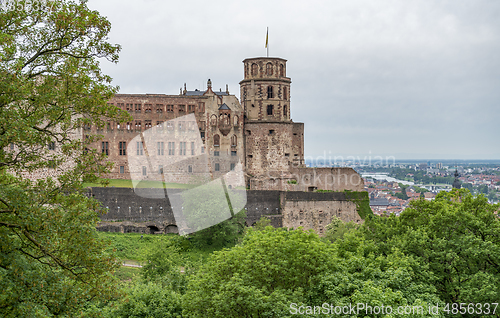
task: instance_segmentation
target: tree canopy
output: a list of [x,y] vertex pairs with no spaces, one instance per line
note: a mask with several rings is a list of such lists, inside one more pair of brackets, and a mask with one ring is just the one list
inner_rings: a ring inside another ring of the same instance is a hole
[[88,8],[85,1],[48,1],[48,6],[28,6],[26,1],[17,1],[18,5],[0,8],[0,290],[0,311],[4,317],[41,317],[73,315],[85,302],[98,298],[106,298],[114,293],[112,271],[116,266],[114,258],[104,251],[106,244],[97,237],[95,226],[99,219],[97,214],[104,212],[96,201],[87,197],[82,185],[82,181],[94,181],[109,168],[103,156],[88,146],[100,136],[83,136],[81,127],[90,123],[103,126],[107,120],[124,121],[129,116],[113,106],[107,104],[107,100],[118,90],[110,84],[112,79],[101,72],[99,64],[102,59],[117,63],[119,47],[106,41],[111,26],[108,20]]

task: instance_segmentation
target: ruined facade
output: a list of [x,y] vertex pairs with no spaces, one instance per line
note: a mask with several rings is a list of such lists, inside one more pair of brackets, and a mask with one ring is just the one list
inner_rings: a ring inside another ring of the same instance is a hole
[[[304,164],[304,124],[293,122],[291,118],[291,80],[287,75],[286,59],[262,57],[244,59],[244,77],[240,84],[240,100],[228,91],[214,92],[209,79],[206,91],[188,91],[185,84],[179,95],[147,94],[117,94],[108,102],[128,112],[134,117],[129,123],[109,123],[106,128],[87,127],[86,133],[101,133],[105,137],[95,146],[103,151],[115,165],[109,177],[115,179],[129,179],[135,175],[150,180],[162,180],[164,171],[169,170],[167,182],[184,183],[202,176],[208,164],[212,176],[233,170],[239,162],[245,172],[246,188],[254,190],[310,191],[318,189],[340,191],[346,190],[363,191],[363,181],[355,171],[349,168],[307,168]],[[179,139],[183,133],[196,130],[201,138],[199,142],[191,138]],[[159,132],[154,136],[161,136],[161,141],[145,141],[144,135],[147,131]],[[210,162],[197,161],[195,157],[205,153],[209,154]],[[137,164],[129,165],[130,153],[137,154]],[[138,170],[131,172],[129,167]],[[140,156],[149,156],[147,160]]]

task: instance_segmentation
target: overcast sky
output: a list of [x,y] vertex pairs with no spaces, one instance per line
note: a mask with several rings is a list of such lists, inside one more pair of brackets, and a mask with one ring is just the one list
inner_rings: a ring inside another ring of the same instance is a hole
[[305,123],[305,156],[350,156],[394,156],[398,159],[500,159],[500,0],[456,1],[424,0],[268,1],[170,1],[90,0],[88,6],[106,16],[113,25],[109,41],[122,45],[119,64],[102,63],[103,71],[112,76],[121,93],[154,93],[177,94],[185,82],[188,90],[205,89],[207,78],[212,79],[214,89],[229,87],[229,91],[239,97],[238,83],[243,77],[243,58],[265,56],[266,27],[269,27],[269,56],[287,58],[287,76],[292,78],[291,97],[292,120]]

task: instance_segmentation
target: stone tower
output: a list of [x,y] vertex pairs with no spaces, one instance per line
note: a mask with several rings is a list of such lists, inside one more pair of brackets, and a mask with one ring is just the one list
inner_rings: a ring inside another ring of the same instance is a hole
[[244,78],[240,83],[240,98],[245,114],[245,164],[249,189],[283,189],[282,180],[290,179],[290,168],[303,166],[304,160],[304,123],[295,123],[291,120],[290,109],[290,89],[291,79],[286,76],[286,60],[281,58],[260,57],[244,59]]

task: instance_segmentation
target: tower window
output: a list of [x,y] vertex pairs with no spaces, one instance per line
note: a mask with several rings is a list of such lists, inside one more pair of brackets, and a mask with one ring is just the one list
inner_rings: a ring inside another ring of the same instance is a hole
[[189,165],[188,168],[188,172],[191,173],[193,172],[193,169],[191,165]]
[[267,108],[267,114],[268,116],[273,115],[273,105],[268,105]]
[[252,76],[256,76],[258,72],[258,65],[255,63],[253,63],[251,67],[251,74]]
[[280,64],[280,76],[283,77],[284,75],[284,65],[282,64]]
[[269,135],[273,135],[275,132],[275,130],[269,130]]
[[287,100],[287,87],[284,87],[283,90],[283,99],[286,100]]
[[217,133],[215,136],[214,134],[214,146],[219,146],[220,144],[220,137]]
[[283,114],[286,119],[287,116],[287,107],[288,106],[284,105],[283,110]]
[[273,89],[273,87],[272,86],[268,86],[267,89],[267,94],[268,96],[266,97],[270,98],[274,98]]
[[269,76],[273,74],[273,70],[272,63],[267,63],[266,66],[266,74]]

